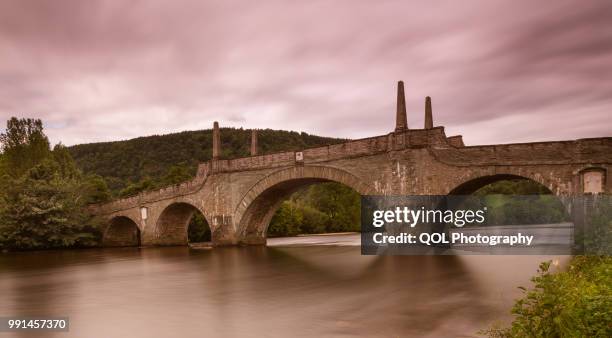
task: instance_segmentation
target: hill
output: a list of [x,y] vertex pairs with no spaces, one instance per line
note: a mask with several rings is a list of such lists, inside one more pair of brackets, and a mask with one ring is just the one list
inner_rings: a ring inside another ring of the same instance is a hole
[[[162,180],[167,173],[175,166],[185,167],[189,175],[194,175],[198,163],[210,160],[212,156],[212,129],[189,131],[164,135],[158,135],[143,137],[122,141],[83,144],[67,147],[79,168],[88,174],[97,174],[104,178],[112,192],[116,194],[130,185],[148,179],[152,181]],[[346,141],[342,139],[323,137],[291,131],[265,129],[258,131],[259,154],[264,154],[284,151],[288,151],[337,143]],[[249,156],[251,129],[221,128],[221,158],[228,159]]]

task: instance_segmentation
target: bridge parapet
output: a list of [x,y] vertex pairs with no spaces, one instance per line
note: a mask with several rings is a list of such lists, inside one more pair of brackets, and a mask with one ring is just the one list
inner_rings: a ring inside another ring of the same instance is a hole
[[93,207],[95,213],[100,214],[108,214],[119,210],[123,210],[140,206],[141,204],[157,201],[162,199],[171,198],[192,193],[200,189],[204,183],[209,173],[209,161],[198,165],[197,173],[195,178],[189,181],[161,188],[157,190],[143,192],[133,196],[116,200],[100,205]]
[[[447,147],[458,147],[456,142],[450,143],[444,132],[444,127],[437,127],[430,129],[412,129],[380,136],[348,141],[343,143],[299,150],[233,159],[212,161],[211,172],[225,172],[255,170],[295,165],[301,163],[316,163],[372,155],[409,148],[418,148],[430,146],[446,148]],[[298,159],[295,153],[302,153],[302,158]]]
[[[612,138],[598,138],[569,141],[543,142],[475,146],[464,146],[460,136],[446,137],[443,126],[429,129],[413,129],[331,145],[300,150],[224,160],[217,159],[199,165],[197,175],[193,180],[110,202],[93,208],[97,214],[106,214],[136,207],[148,203],[194,193],[202,187],[208,175],[217,173],[246,171],[286,167],[307,164],[314,164],[337,160],[367,156],[413,148],[426,148],[430,154],[440,162],[454,167],[532,165],[582,164],[586,167],[601,164],[609,165],[612,152]],[[298,158],[297,153],[302,153]]]
[[450,148],[431,148],[430,153],[439,161],[453,166],[496,165],[538,165],[575,164],[609,164],[612,151],[612,138],[602,138],[582,139],[571,141],[541,142],[491,145],[469,146],[456,149]]

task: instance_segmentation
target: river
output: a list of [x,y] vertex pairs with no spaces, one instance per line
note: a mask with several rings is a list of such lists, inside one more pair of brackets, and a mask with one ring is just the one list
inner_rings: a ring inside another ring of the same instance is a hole
[[385,337],[471,337],[495,320],[508,320],[513,300],[521,294],[517,286],[530,286],[529,279],[536,271],[539,262],[554,258],[541,256],[360,256],[359,234],[269,239],[269,247],[233,247],[195,250],[184,247],[97,249],[31,252],[0,254],[0,316],[69,316],[71,330],[67,333],[26,334],[0,333],[0,337],[8,336],[23,337],[261,337],[349,337],[360,336]]

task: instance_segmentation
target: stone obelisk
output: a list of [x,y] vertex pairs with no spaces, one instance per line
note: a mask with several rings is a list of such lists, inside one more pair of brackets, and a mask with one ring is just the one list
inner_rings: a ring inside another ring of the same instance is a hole
[[212,153],[213,160],[219,159],[220,153],[220,138],[219,123],[215,120],[213,127],[213,155]]
[[425,102],[425,118],[424,127],[425,129],[429,129],[433,128],[432,106],[432,105],[430,96],[427,96]]
[[250,146],[251,152],[251,156],[256,156],[258,151],[258,141],[257,137],[258,137],[256,129],[252,129],[251,136],[251,142]]
[[404,91],[404,85],[403,81],[398,82],[397,96],[396,119],[396,125],[395,132],[399,132],[404,131],[408,129],[406,109],[406,105]]

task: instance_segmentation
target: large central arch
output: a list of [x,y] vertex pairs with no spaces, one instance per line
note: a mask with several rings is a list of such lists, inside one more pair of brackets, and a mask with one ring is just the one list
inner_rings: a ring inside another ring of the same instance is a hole
[[316,166],[299,166],[277,171],[267,176],[252,186],[239,203],[235,211],[238,222],[237,234],[240,244],[265,244],[267,228],[274,214],[282,202],[299,189],[313,184],[325,182],[336,182],[346,185],[362,195],[372,194],[374,190],[356,176],[344,170],[332,167]]

